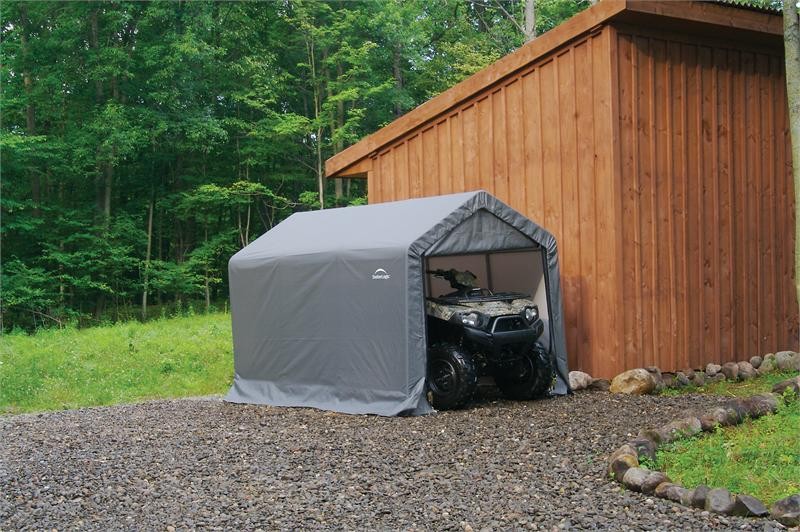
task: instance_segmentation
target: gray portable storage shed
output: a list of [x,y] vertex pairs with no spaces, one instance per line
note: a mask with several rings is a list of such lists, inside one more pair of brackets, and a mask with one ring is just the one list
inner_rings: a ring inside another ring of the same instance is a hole
[[436,282],[426,272],[435,261],[436,267],[484,261],[484,274],[497,290],[524,285],[536,300],[547,326],[542,339],[557,363],[556,395],[568,393],[567,365],[556,242],[551,234],[483,190],[474,192],[294,214],[235,254],[229,262],[230,289],[235,361],[235,380],[225,400],[230,402],[312,407],[349,413],[386,415],[423,414],[433,411],[426,398],[426,322],[424,297]]

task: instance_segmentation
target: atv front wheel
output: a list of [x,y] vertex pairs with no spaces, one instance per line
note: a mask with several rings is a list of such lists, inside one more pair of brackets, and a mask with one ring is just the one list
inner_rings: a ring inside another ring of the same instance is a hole
[[498,372],[495,378],[496,383],[501,392],[510,399],[521,400],[527,400],[545,397],[552,384],[553,376],[553,367],[549,356],[543,345],[537,342],[528,350],[510,367]]
[[433,407],[439,410],[446,410],[463,408],[470,400],[476,391],[478,382],[477,373],[472,357],[457,346],[449,343],[437,343],[428,349],[428,386]]

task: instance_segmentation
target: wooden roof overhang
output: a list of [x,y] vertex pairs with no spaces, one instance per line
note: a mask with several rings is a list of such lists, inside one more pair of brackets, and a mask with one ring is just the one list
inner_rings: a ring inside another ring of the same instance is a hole
[[372,163],[372,158],[383,148],[402,136],[445,114],[473,95],[498,83],[563,45],[581,36],[598,30],[611,21],[634,24],[657,24],[659,28],[684,32],[704,32],[714,36],[730,35],[734,30],[738,39],[745,39],[750,42],[775,45],[780,42],[783,31],[782,19],[779,13],[746,9],[733,5],[716,2],[676,2],[652,0],[601,0],[597,4],[582,12],[440,94],[405,114],[379,130],[328,159],[325,165],[326,177],[366,177]]

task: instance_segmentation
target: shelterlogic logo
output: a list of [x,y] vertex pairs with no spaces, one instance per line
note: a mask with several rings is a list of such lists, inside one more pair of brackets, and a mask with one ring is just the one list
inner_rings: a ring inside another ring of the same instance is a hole
[[375,280],[386,280],[390,279],[391,276],[385,269],[379,268],[372,275],[372,279]]

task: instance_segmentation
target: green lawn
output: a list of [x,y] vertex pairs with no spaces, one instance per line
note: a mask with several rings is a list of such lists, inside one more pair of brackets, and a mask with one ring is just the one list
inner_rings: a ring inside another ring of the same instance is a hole
[[[724,487],[735,493],[747,493],[760,499],[768,505],[779,499],[800,492],[800,400],[781,406],[778,413],[746,422],[735,427],[719,428],[713,433],[692,439],[681,440],[669,445],[662,446],[657,453],[659,467],[674,481],[691,488],[703,483],[712,487]],[[740,383],[719,383],[692,391],[732,396],[746,396],[771,390],[773,384],[796,374],[786,373],[768,375]]]
[[770,391],[775,383],[785,380],[796,375],[796,373],[788,372],[773,372],[749,380],[733,382],[729,381],[715,382],[701,387],[697,387],[692,385],[683,387],[666,389],[661,392],[661,395],[672,396],[682,395],[693,393],[709,394],[742,397]]
[[230,313],[215,313],[204,315],[161,319],[145,323],[133,322],[85,329],[45,330],[34,335],[8,334],[0,338],[0,413],[14,413],[62,409],[131,402],[147,399],[200,395],[225,392],[232,382],[233,364]]

